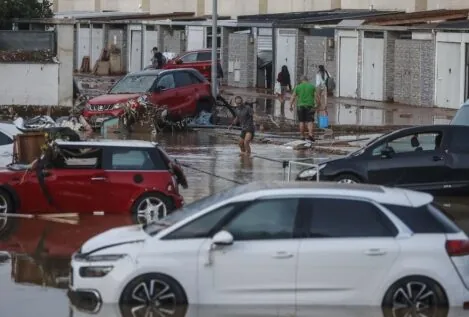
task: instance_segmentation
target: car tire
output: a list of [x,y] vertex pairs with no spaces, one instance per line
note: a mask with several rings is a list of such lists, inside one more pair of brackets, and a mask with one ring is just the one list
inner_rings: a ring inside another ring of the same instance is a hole
[[449,307],[447,297],[442,287],[436,282],[429,278],[421,276],[411,276],[399,280],[390,287],[385,294],[382,302],[382,306],[385,316],[390,314],[385,312],[392,312],[392,317],[399,317],[409,315],[416,315],[432,317],[445,316]]
[[139,224],[144,224],[161,219],[165,217],[171,213],[174,209],[174,205],[170,198],[160,193],[155,192],[152,192],[142,195],[133,203],[131,211],[134,223]]
[[[0,241],[5,241],[9,239],[11,235],[15,232],[18,224],[18,219],[11,217],[0,217]],[[13,201],[10,195],[6,190],[0,189],[0,214],[4,215],[5,214],[10,214],[15,213],[15,209]]]
[[335,183],[336,182],[339,183],[348,184],[361,183],[362,181],[356,176],[352,174],[341,174],[334,178]]
[[133,280],[127,285],[122,293],[120,300],[120,305],[122,316],[185,316],[188,302],[185,292],[179,283],[172,278],[166,275],[157,273],[150,273],[138,277]]

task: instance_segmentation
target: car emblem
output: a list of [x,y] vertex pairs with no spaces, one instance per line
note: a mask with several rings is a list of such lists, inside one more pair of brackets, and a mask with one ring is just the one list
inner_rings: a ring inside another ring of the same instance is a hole
[[104,107],[102,105],[98,107],[99,112],[100,111],[104,110]]

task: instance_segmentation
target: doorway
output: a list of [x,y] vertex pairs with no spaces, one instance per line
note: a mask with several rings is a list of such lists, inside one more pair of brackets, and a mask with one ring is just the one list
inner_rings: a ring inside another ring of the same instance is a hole
[[469,43],[466,43],[465,46],[465,89],[464,102],[466,102],[469,98]]

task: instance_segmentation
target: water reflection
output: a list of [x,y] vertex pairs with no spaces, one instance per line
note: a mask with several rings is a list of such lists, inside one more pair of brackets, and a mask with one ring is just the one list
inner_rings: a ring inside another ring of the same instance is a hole
[[125,306],[111,305],[105,305],[99,308],[99,310],[91,313],[82,307],[72,305],[70,317],[89,317],[93,316],[100,317],[177,317],[294,317],[397,317],[460,317],[467,316],[467,311],[460,309],[452,309],[448,311],[444,309],[428,311],[424,314],[420,314],[410,311],[396,311],[374,307],[308,307],[268,306],[194,306],[160,309],[144,307],[138,310],[133,310]]

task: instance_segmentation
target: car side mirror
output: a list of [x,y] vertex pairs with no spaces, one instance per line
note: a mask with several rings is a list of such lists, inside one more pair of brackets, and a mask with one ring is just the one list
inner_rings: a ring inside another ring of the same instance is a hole
[[176,61],[175,59],[175,64],[179,64],[177,65],[183,64],[183,61],[181,59],[177,59]]
[[393,154],[393,151],[391,147],[385,147],[381,152],[381,157],[384,158],[391,158]]
[[213,236],[212,241],[213,245],[221,246],[225,246],[232,245],[234,241],[232,234],[227,231],[224,230],[217,233]]

